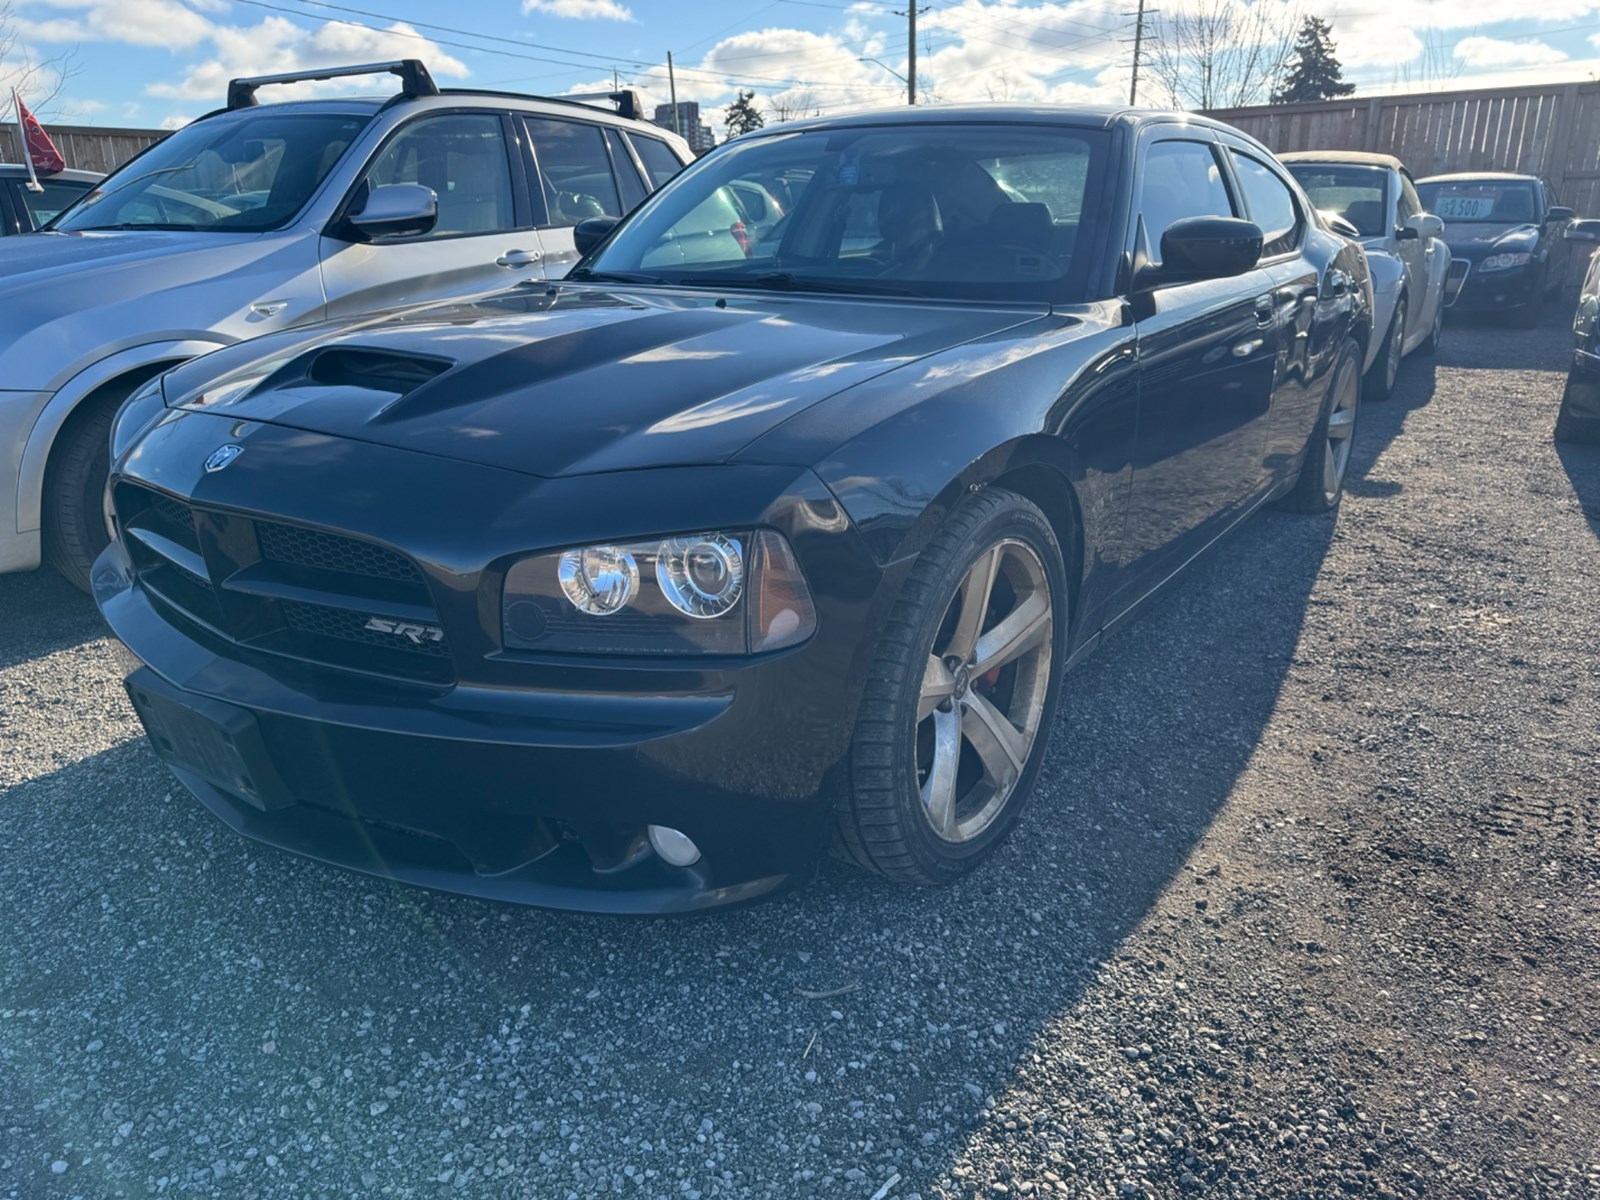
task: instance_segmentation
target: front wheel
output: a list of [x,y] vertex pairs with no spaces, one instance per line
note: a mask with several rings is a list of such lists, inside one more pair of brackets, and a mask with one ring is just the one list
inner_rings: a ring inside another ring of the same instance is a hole
[[1319,513],[1333,510],[1340,503],[1353,446],[1362,395],[1359,345],[1347,338],[1335,366],[1321,412],[1308,444],[1297,481],[1286,499],[1287,506],[1300,512]]
[[1405,330],[1408,311],[1407,298],[1403,295],[1398,298],[1390,327],[1378,359],[1367,374],[1365,390],[1370,399],[1381,400],[1389,398],[1397,379],[1404,353]]
[[1435,355],[1439,349],[1442,337],[1445,313],[1445,306],[1442,293],[1435,301],[1434,314],[1428,337],[1419,348],[1424,355]]
[[116,396],[103,396],[78,408],[58,434],[46,473],[44,488],[44,553],[51,565],[70,582],[85,592],[90,589],[90,574],[95,560],[111,541],[105,512],[104,495],[110,467],[110,426],[125,396],[119,392]]
[[890,878],[927,885],[951,882],[980,862],[1013,829],[1033,789],[1059,690],[1059,664],[1064,654],[1068,596],[1061,548],[1047,519],[1029,500],[1003,489],[990,489],[966,499],[922,553],[893,611],[867,683],[852,742],[848,786],[837,813],[838,844],[847,857]]

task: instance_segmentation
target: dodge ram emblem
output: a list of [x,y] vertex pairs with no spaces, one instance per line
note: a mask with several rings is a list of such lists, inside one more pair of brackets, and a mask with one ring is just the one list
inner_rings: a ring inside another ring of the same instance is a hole
[[243,447],[236,444],[224,444],[212,452],[204,462],[204,470],[208,473],[213,473],[228,467],[243,451]]

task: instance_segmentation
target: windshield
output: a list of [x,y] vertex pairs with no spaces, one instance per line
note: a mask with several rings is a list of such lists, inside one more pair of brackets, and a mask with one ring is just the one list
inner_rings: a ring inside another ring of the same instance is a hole
[[1306,163],[1285,164],[1318,209],[1335,213],[1354,225],[1363,237],[1375,237],[1388,235],[1388,196],[1389,172],[1379,167]]
[[1426,210],[1437,215],[1446,222],[1468,222],[1511,225],[1533,223],[1540,219],[1535,192],[1532,184],[1522,181],[1478,180],[1461,180],[1448,182],[1418,183],[1417,189]]
[[1076,252],[1093,241],[1095,183],[1107,150],[1103,131],[1021,126],[948,125],[803,131],[736,141],[671,182],[629,221],[577,278],[610,276],[687,285],[764,287],[972,299],[1015,299],[1071,302],[1082,298],[1087,255]]
[[361,116],[326,114],[263,114],[239,119],[198,122],[176,132],[108,178],[50,227],[59,231],[137,228],[199,231],[260,232],[277,228],[295,217],[370,118]]

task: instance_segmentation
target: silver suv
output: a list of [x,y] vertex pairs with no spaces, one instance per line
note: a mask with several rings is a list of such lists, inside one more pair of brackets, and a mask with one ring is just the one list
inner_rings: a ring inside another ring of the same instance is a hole
[[[475,294],[563,274],[577,258],[573,228],[585,218],[623,215],[692,158],[686,142],[640,119],[634,94],[553,98],[437,87],[421,62],[407,61],[232,81],[226,104],[136,156],[41,232],[10,240],[0,260],[0,572],[32,568],[44,557],[81,587],[107,536],[101,501],[108,465],[107,430],[118,406],[142,382],[187,358],[288,326]],[[255,92],[263,85],[382,72],[399,75],[403,91],[390,99],[326,99],[257,106]]]

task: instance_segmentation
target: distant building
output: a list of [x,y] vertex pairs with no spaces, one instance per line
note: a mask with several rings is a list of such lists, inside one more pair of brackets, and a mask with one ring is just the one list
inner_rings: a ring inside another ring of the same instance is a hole
[[662,127],[679,133],[685,139],[696,154],[701,154],[712,148],[715,141],[710,127],[702,122],[698,102],[686,101],[678,104],[678,124],[674,125],[672,104],[661,104],[656,107],[654,123]]

